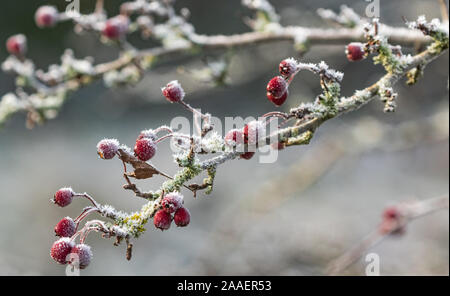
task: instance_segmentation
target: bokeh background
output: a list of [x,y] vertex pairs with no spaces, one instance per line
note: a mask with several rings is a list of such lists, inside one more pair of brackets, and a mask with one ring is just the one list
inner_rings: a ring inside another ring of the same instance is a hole
[[[125,261],[124,246],[114,247],[111,240],[100,239],[95,233],[87,240],[93,247],[94,259],[84,275],[321,275],[328,263],[356,243],[378,225],[383,207],[392,203],[428,198],[448,193],[449,184],[448,99],[448,54],[426,68],[426,76],[411,88],[398,84],[399,106],[395,114],[383,114],[381,102],[375,101],[356,112],[331,121],[320,128],[310,146],[285,149],[275,164],[259,164],[256,157],[250,161],[236,160],[219,167],[213,194],[206,197],[202,192],[195,200],[185,191],[185,202],[192,215],[191,225],[183,229],[173,227],[167,232],[156,231],[149,223],[148,231],[135,243],[133,260]],[[188,93],[187,101],[220,118],[227,116],[256,116],[274,109],[265,96],[265,84],[276,74],[279,60],[296,54],[288,41],[237,50],[231,63],[231,86],[218,88],[194,80],[191,76],[179,73],[176,68],[194,69],[202,67],[201,57],[175,59],[158,65],[134,88],[106,89],[101,81],[76,93],[66,103],[57,118],[31,130],[25,129],[25,114],[15,115],[0,132],[0,275],[64,275],[64,267],[54,264],[49,256],[49,249],[54,239],[53,227],[62,216],[77,216],[85,202],[77,201],[63,210],[48,202],[58,188],[69,185],[79,192],[87,191],[102,203],[108,203],[127,211],[138,210],[144,202],[122,188],[122,164],[118,161],[101,161],[96,154],[96,143],[104,137],[114,137],[131,146],[140,130],[169,123],[174,116],[190,116],[184,109],[167,103],[161,96],[159,88],[172,79],[179,79]],[[387,275],[440,275],[449,273],[449,215],[445,210],[413,222],[402,237],[388,239],[371,250],[381,257],[381,273]],[[64,1],[38,1],[17,0],[1,2],[0,41],[17,32],[28,35],[30,56],[41,69],[58,62],[64,48],[73,48],[76,57],[93,56],[98,63],[117,57],[117,52],[89,35],[79,36],[73,33],[71,24],[63,24],[53,29],[41,30],[34,25],[33,16],[37,6],[49,3],[64,8]],[[248,31],[241,18],[249,13],[241,7],[239,0],[179,0],[176,7],[189,7],[191,20],[200,34],[230,34]],[[348,94],[377,80],[384,71],[367,60],[359,63],[347,63],[343,46],[315,46],[303,59],[314,62],[324,60],[334,68],[344,71],[343,94]],[[321,7],[336,9],[343,3],[363,14],[366,1],[299,1],[277,0],[275,4],[284,25],[326,26],[314,12]],[[411,20],[421,13],[430,18],[440,16],[438,1],[399,0],[381,2],[381,21],[393,25],[402,25],[402,15]],[[292,83],[289,101],[281,109],[286,110],[302,101],[311,101],[320,90],[317,78],[309,74],[302,74]],[[176,172],[168,146],[162,145],[153,163],[165,172]],[[0,72],[0,94],[13,90],[13,78]],[[364,275],[365,261],[359,260],[342,274]],[[157,177],[138,184],[145,189],[156,189],[164,179]],[[121,1],[107,0],[107,9],[116,14]],[[81,9],[91,9],[94,1],[81,1]],[[0,49],[0,60],[7,58],[3,45]],[[148,46],[144,41],[135,40],[140,47]]]

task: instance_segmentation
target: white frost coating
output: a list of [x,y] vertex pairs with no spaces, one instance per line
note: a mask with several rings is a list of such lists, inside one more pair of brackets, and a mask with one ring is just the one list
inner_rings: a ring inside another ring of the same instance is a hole
[[125,67],[119,71],[115,70],[109,71],[103,74],[103,80],[106,86],[108,87],[112,87],[119,86],[123,84],[133,84],[138,82],[140,78],[141,74],[138,68],[132,65],[131,66]]
[[265,133],[265,125],[264,123],[260,121],[255,120],[250,122],[245,126],[249,127],[247,129],[248,131],[247,136],[248,140],[248,144],[253,145],[255,145],[261,137],[263,137]]
[[203,149],[203,151],[210,153],[213,152],[217,152],[221,151],[224,144],[224,141],[220,135],[215,131],[211,132],[207,135],[208,136],[202,138],[200,143],[200,147],[197,147]]
[[117,211],[115,208],[110,205],[101,205],[99,209],[100,213],[104,216],[113,218],[114,219],[123,219],[128,216],[127,215],[127,214],[121,211]]
[[291,66],[295,68],[299,67],[298,66],[298,62],[295,58],[292,57],[288,58],[287,58],[283,60]]
[[103,140],[99,141],[96,147],[99,148],[101,144],[105,144],[111,147],[117,147],[117,149],[119,148],[120,144],[118,140],[117,139],[109,138],[104,138]]
[[118,237],[126,237],[128,234],[128,232],[123,228],[116,225],[115,225],[111,227],[111,231]]
[[361,17],[352,9],[345,5],[340,6],[340,12],[341,13],[337,14],[333,11],[329,9],[326,9],[320,8],[317,10],[317,14],[322,18],[326,20],[331,20],[340,24],[349,26],[352,25],[356,25],[360,23],[361,21]]
[[359,90],[355,91],[355,94],[354,94],[356,97],[367,98],[371,97],[371,92],[369,90],[365,89],[363,90]]
[[398,58],[399,62],[405,67],[412,63],[414,60],[413,56],[410,54],[405,54],[407,55],[402,55],[402,56]]
[[60,96],[47,96],[44,101],[40,96],[36,94],[31,95],[27,97],[27,102],[33,106],[34,107],[39,109],[52,108],[57,108],[62,105],[64,99]]
[[25,60],[24,62],[21,62],[17,57],[13,56],[9,56],[2,64],[2,70],[6,72],[11,72],[16,73],[19,75],[28,77],[32,75],[35,71],[35,67],[33,63],[29,60]]
[[422,15],[418,17],[416,21],[408,22],[407,24],[410,29],[417,29],[424,28],[429,31],[434,32],[441,32],[448,36],[449,34],[449,25],[448,21],[442,23],[439,19],[435,18],[428,22],[427,23],[426,16]]
[[365,89],[363,90],[359,90],[355,91],[354,95],[350,97],[342,97],[337,104],[337,108],[343,110],[347,110],[352,109],[358,106],[359,105],[354,103],[358,102],[361,105],[367,102],[372,96],[371,92],[369,90]]
[[140,133],[139,137],[147,138],[153,140],[151,141],[155,141],[157,138],[155,133],[154,130],[150,129],[146,129],[148,130],[142,130]]
[[167,12],[167,10],[159,1],[156,1],[149,3],[146,9],[150,12],[152,12],[160,16],[164,16]]
[[0,101],[0,122],[2,122],[11,114],[12,114],[23,107],[23,105],[15,94],[11,93],[8,93],[3,96]]
[[122,144],[119,146],[119,150],[120,149],[129,154],[133,153],[132,152],[131,148],[125,145],[126,144]]
[[316,74],[322,74],[328,78],[339,82],[343,81],[344,73],[337,71],[333,69],[329,69],[329,66],[323,61],[322,60],[319,64],[307,63],[298,63],[298,70],[307,70],[312,72]]
[[264,31],[267,32],[276,33],[280,34],[284,28],[278,23],[273,22],[266,25],[265,24]]
[[279,17],[276,12],[274,8],[270,3],[269,1],[265,0],[242,0],[242,5],[254,10],[258,10],[266,12],[272,22],[277,22],[279,21]]
[[179,24],[174,24],[166,23],[164,24],[158,24],[153,27],[152,32],[154,36],[162,42],[163,46],[167,49],[172,49],[189,47],[191,42],[187,40],[180,35],[179,32],[180,28],[187,36],[191,30],[179,26]]
[[92,64],[92,58],[87,57],[89,58],[81,59],[79,60],[74,57],[74,53],[71,49],[67,49],[64,53],[61,58],[62,63],[61,68],[64,73],[68,73],[70,70],[74,70],[79,73],[90,75],[93,75],[95,72],[94,67]]
[[[190,152],[189,150],[183,150],[183,151],[176,153],[173,156],[175,164],[176,163],[183,167],[185,167],[189,165],[191,160],[189,160],[189,156]],[[198,157],[195,154],[193,161],[194,163],[198,163],[199,161]]]

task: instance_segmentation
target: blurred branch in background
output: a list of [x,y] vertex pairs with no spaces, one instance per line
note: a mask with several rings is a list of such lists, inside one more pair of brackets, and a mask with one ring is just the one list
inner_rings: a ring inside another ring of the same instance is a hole
[[[339,20],[339,28],[320,28],[296,26],[283,27],[279,22],[279,18],[272,6],[266,1],[249,1],[243,0],[243,4],[255,12],[256,17],[244,20],[254,31],[235,35],[216,35],[210,36],[197,34],[194,28],[187,20],[188,13],[184,9],[177,15],[170,1],[165,4],[155,1],[144,1],[126,2],[121,5],[121,15],[108,19],[101,0],[92,14],[83,15],[73,11],[58,13],[55,8],[44,6],[48,11],[46,17],[53,19],[50,25],[38,23],[40,27],[53,26],[58,22],[73,21],[77,33],[89,32],[97,35],[106,44],[115,46],[120,49],[120,55],[116,60],[95,65],[90,57],[76,59],[72,50],[68,50],[61,56],[61,65],[50,65],[48,71],[35,69],[34,61],[26,58],[26,37],[19,51],[10,51],[11,55],[3,64],[2,69],[17,76],[15,93],[6,94],[0,102],[0,126],[4,123],[8,117],[18,112],[28,112],[27,126],[31,128],[36,124],[55,117],[69,95],[73,92],[102,78],[108,87],[115,86],[134,85],[142,79],[145,70],[150,69],[156,62],[180,55],[193,55],[212,50],[227,50],[245,46],[255,46],[262,43],[277,42],[284,40],[291,41],[299,54],[303,54],[312,46],[319,44],[347,44],[353,41],[365,41],[365,29],[364,24],[367,20],[359,16],[350,8],[343,6],[339,15],[324,9],[318,11],[319,15],[326,19],[334,18]],[[378,33],[386,37],[392,43],[413,47],[423,46],[432,40],[416,30],[379,24]],[[162,45],[146,49],[137,49],[126,40],[126,35],[140,30],[143,39],[152,38]],[[164,18],[161,23],[154,23],[154,19]],[[222,73],[218,78],[224,81],[226,73]],[[44,12],[36,12],[36,20]]]
[[387,237],[391,235],[401,235],[405,230],[406,225],[410,223],[414,220],[433,213],[437,211],[449,208],[449,196],[447,195],[419,201],[401,203],[386,209],[383,214],[383,220],[376,228],[376,229],[345,253],[328,265],[326,273],[330,275],[335,275],[349,267],[353,263],[363,256],[366,252]]
[[[208,271],[216,273],[214,265],[209,262],[211,257],[207,250],[214,250],[215,254],[227,254],[233,251],[237,251],[243,239],[249,230],[239,225],[243,220],[248,225],[257,225],[262,218],[276,211],[291,199],[299,197],[319,180],[341,160],[350,158],[355,159],[360,155],[375,150],[391,153],[413,149],[421,145],[433,145],[449,139],[449,116],[448,103],[446,102],[437,108],[433,115],[417,120],[406,121],[394,126],[387,124],[372,117],[365,117],[352,124],[352,128],[342,128],[337,132],[320,140],[317,146],[313,149],[306,151],[298,161],[284,171],[283,175],[271,179],[266,183],[259,185],[258,189],[245,198],[240,199],[221,215],[210,235],[205,248],[201,251],[198,260],[194,260],[195,264],[203,265]],[[371,246],[372,238],[379,238],[379,232],[370,236],[370,241],[364,242],[365,246]],[[335,274],[346,267],[339,263],[340,269],[334,271]],[[356,261],[355,254],[351,254],[351,261]],[[368,248],[358,247],[358,251],[364,251]],[[223,237],[227,237],[227,244],[223,244]],[[323,262],[316,262],[317,265],[322,266]],[[230,212],[234,220],[230,221]],[[346,265],[352,262],[346,260]]]

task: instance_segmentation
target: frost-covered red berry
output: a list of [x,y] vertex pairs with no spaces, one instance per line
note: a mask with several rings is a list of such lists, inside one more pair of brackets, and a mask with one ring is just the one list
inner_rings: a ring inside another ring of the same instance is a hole
[[73,219],[69,217],[64,217],[66,218],[61,219],[56,225],[54,229],[56,235],[62,237],[71,237],[75,234],[77,226]]
[[103,36],[107,37],[107,38],[115,40],[124,37],[128,30],[129,24],[129,18],[123,15],[118,15],[107,20],[104,27],[102,31]]
[[8,52],[13,55],[20,56],[24,56],[26,52],[27,48],[27,40],[25,36],[26,35],[20,34],[19,34],[9,37],[6,43],[6,47]]
[[54,242],[51,248],[50,254],[51,256],[57,263],[62,264],[67,264],[68,262],[68,257],[67,257],[70,253],[75,244],[71,240],[70,238],[64,237]]
[[281,75],[285,77],[289,77],[294,74],[297,70],[297,62],[296,60],[292,58],[290,58],[283,60],[279,65],[279,71]]
[[62,188],[57,191],[54,196],[53,201],[56,204],[61,207],[64,207],[68,205],[72,202],[73,197],[75,194],[73,190],[71,188],[67,187],[68,188]]
[[155,227],[162,230],[166,230],[170,228],[171,220],[172,220],[171,216],[172,215],[167,212],[164,210],[162,209],[157,211],[154,217],[154,223]]
[[102,139],[97,145],[97,152],[99,156],[103,159],[109,159],[113,158],[116,154],[119,148],[119,143],[117,140],[113,139]]
[[190,214],[188,210],[184,207],[180,207],[175,213],[174,216],[174,220],[175,224],[179,227],[183,227],[187,226],[190,222]]
[[147,138],[153,141],[156,141],[157,138],[155,132],[153,130],[149,129],[150,130],[145,130],[141,131],[137,139],[138,140],[142,139],[143,138]]
[[90,246],[85,244],[78,244],[72,248],[70,255],[70,259],[69,263],[74,266],[80,268],[78,269],[83,269],[87,267],[90,263],[93,256]]
[[151,139],[147,138],[144,138],[137,140],[134,148],[134,152],[136,156],[137,157],[141,160],[143,161],[147,161],[151,159],[154,156],[156,152],[156,146],[155,144]]
[[240,156],[240,158],[248,160],[252,158],[254,156],[255,152],[249,152],[251,151],[243,153]]
[[164,196],[164,197],[161,202],[161,205],[164,210],[168,213],[173,213],[181,207],[182,207],[183,201],[183,197],[180,193],[176,192],[172,192]]
[[232,147],[239,145],[244,143],[244,135],[242,131],[238,129],[233,129],[229,131],[228,131],[224,138],[225,144]]
[[285,79],[281,76],[277,76],[273,78],[272,78],[267,85],[267,96],[269,96],[269,94],[275,98],[279,98],[283,96],[287,90],[288,89],[288,85]]
[[364,44],[359,42],[353,42],[349,44],[348,44],[346,48],[346,52],[347,58],[349,61],[359,61],[365,58]]
[[268,92],[267,93],[267,98],[277,106],[281,106],[286,100],[288,96],[288,90],[286,90],[286,91],[281,97],[277,98],[272,95],[272,93]]
[[254,120],[245,125],[243,129],[244,139],[244,143],[246,144],[255,145],[258,141],[264,134],[264,124],[260,121]]
[[51,27],[55,25],[57,23],[59,16],[58,10],[53,6],[42,6],[36,11],[35,16],[35,21],[38,27]]
[[166,86],[162,88],[162,93],[166,98],[168,101],[173,102],[178,102],[183,100],[185,95],[185,93],[179,82],[176,80],[169,82]]

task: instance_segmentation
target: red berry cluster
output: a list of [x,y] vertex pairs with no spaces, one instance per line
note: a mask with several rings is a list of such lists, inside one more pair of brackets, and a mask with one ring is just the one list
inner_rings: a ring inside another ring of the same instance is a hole
[[[248,123],[241,129],[233,129],[227,132],[224,138],[225,144],[230,147],[236,147],[240,145],[246,144],[251,146],[255,146],[262,135],[264,130],[264,123],[260,121],[255,120]],[[254,156],[255,152],[251,151],[248,151],[241,154],[239,158],[246,159],[250,159]]]
[[161,202],[161,209],[156,212],[154,216],[154,224],[156,228],[163,230],[169,229],[172,221],[173,220],[177,226],[182,227],[187,226],[190,221],[190,214],[188,210],[183,206],[183,197],[180,193],[176,192],[172,192],[164,196]]
[[[85,209],[82,214],[75,220],[69,217],[65,217],[58,222],[54,228],[55,234],[61,238],[53,243],[50,252],[51,257],[58,263],[63,264],[70,264],[79,268],[83,269],[88,266],[92,258],[92,252],[90,247],[82,242],[79,244],[75,244],[74,239],[75,239],[79,222],[88,215],[89,211]],[[81,196],[75,193],[71,188],[61,188],[54,194],[53,202],[59,206],[64,207],[70,204],[75,196]]]
[[290,82],[298,71],[298,64],[296,60],[292,58],[289,58],[282,61],[279,65],[279,71],[281,76],[277,76],[271,79],[267,85],[266,90],[267,88],[267,98],[273,103],[277,106],[281,106],[286,100],[288,96],[288,87]]
[[64,237],[54,242],[51,248],[50,255],[57,263],[65,265],[66,264],[70,264],[81,269],[86,268],[89,264],[93,256],[90,246],[83,244],[75,244],[71,238]]
[[[156,137],[154,133],[150,131],[142,131],[135,142],[134,151],[136,157],[143,161],[147,161],[151,159],[155,155],[156,151],[156,143],[160,140],[156,140]],[[120,145],[118,141],[114,139],[102,139],[97,145],[97,152],[99,156],[103,159],[112,159],[118,152]]]

